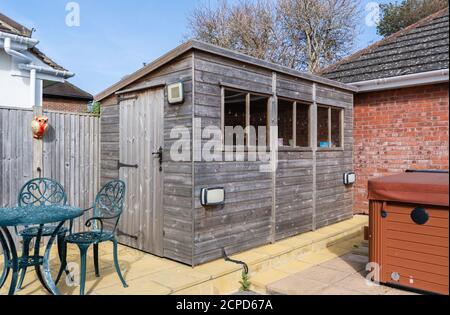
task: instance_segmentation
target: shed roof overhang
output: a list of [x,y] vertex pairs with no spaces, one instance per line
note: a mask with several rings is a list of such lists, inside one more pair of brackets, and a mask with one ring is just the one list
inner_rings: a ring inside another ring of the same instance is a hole
[[335,81],[316,75],[302,72],[276,64],[259,59],[237,52],[210,44],[195,40],[189,40],[161,57],[118,82],[95,96],[96,101],[100,101],[111,95],[113,95],[144,76],[154,71],[181,55],[191,50],[197,50],[228,58],[267,69],[276,72],[315,82],[341,89],[353,92],[357,92],[358,89],[353,86]]

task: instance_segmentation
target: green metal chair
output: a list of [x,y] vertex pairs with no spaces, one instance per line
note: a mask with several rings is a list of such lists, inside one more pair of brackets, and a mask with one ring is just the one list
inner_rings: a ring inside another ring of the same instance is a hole
[[[90,246],[93,245],[95,274],[100,277],[98,254],[98,247],[101,242],[111,241],[113,244],[113,252],[115,268],[122,284],[126,288],[128,286],[124,279],[119,266],[117,249],[118,243],[115,236],[118,223],[123,210],[125,195],[125,182],[118,180],[107,183],[100,191],[96,197],[93,207],[86,210],[87,211],[93,210],[94,216],[86,221],[85,225],[93,230],[92,231],[77,233],[68,235],[65,239],[65,244],[63,247],[63,261],[58,275],[57,282],[67,264],[66,258],[67,246],[68,243],[75,244],[79,247],[81,259],[80,278],[80,295],[84,295],[85,291],[86,271],[86,264],[87,252]],[[109,231],[104,229],[104,222],[109,220],[111,229]]]
[[[36,178],[27,182],[21,189],[18,196],[18,207],[31,206],[67,205],[67,196],[62,185],[54,180],[45,178]],[[30,244],[32,240],[38,236],[39,232],[39,226],[27,226],[22,230],[15,229],[16,234],[22,238],[23,242],[23,250],[22,257],[29,257]],[[62,260],[65,235],[69,232],[69,229],[62,227],[57,237],[57,241],[59,258]],[[56,225],[43,226],[42,236],[51,236],[56,229]],[[22,270],[18,285],[19,291],[22,287],[27,269],[25,266]]]

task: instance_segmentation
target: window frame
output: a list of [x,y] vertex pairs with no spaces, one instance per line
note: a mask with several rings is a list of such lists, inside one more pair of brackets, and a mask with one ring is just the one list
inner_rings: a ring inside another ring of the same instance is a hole
[[[293,146],[278,146],[279,150],[285,151],[294,150],[312,150],[312,106],[313,104],[284,97],[277,97],[277,126],[279,129],[278,118],[279,100],[287,101],[292,103],[293,109],[293,120],[292,124],[293,124],[292,128],[293,132]],[[297,146],[297,105],[308,106],[308,146]]]
[[[335,106],[323,105],[319,104],[318,103],[317,108],[326,108],[328,111],[328,142],[331,146],[332,144],[332,109],[339,110],[340,128],[339,129],[340,135],[340,146],[332,147],[333,146],[325,147],[320,147],[319,139],[315,140],[317,141],[317,149],[320,150],[343,150],[345,149],[345,145],[344,140],[345,138],[344,136],[345,108]],[[317,130],[316,134],[318,135],[319,134],[319,130]],[[318,120],[318,115],[317,113],[316,120]],[[318,123],[316,123],[317,128],[319,127]]]
[[[271,107],[273,96],[269,94],[260,93],[237,88],[224,86],[222,84],[221,89],[221,120],[222,142],[222,149],[224,150],[228,147],[225,143],[225,91],[231,91],[245,93],[246,102],[245,109],[245,116],[246,126],[243,126],[245,132],[245,142],[244,149],[247,150],[250,148],[253,150],[257,150],[258,146],[250,146],[250,136],[248,127],[250,126],[251,104],[251,95],[258,96],[267,97],[266,114],[267,119],[266,122],[267,131],[266,138],[266,147],[270,148],[271,112]],[[233,145],[233,150],[241,146]]]

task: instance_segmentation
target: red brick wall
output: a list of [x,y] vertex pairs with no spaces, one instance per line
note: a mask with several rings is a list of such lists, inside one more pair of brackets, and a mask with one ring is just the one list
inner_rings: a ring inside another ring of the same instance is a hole
[[449,169],[449,105],[448,82],[443,84],[431,85],[386,91],[364,93],[355,96],[354,123],[354,163],[358,178],[357,182],[354,188],[354,209],[356,213],[368,211],[367,190],[367,183],[369,178],[403,172],[407,169]]
[[57,111],[76,112],[82,113],[86,113],[87,111],[87,107],[88,101],[80,100],[74,100],[62,98],[54,98],[44,97],[43,102],[43,108],[45,109]]

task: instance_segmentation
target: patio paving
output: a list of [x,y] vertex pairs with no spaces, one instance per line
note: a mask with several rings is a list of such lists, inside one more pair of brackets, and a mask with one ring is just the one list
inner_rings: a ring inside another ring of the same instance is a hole
[[[367,216],[356,216],[351,219],[316,231],[303,234],[272,244],[249,250],[231,257],[245,262],[249,265],[250,273],[251,290],[260,294],[266,294],[268,285],[273,289],[278,280],[284,281],[288,278],[302,279],[302,283],[310,283],[309,287],[321,292],[347,292],[355,279],[348,277],[356,274],[363,264],[357,262],[347,263],[335,259],[350,252],[361,243],[363,236],[363,228],[368,222]],[[231,294],[239,292],[242,267],[233,263],[218,260],[193,268],[173,261],[148,254],[123,246],[119,246],[119,258],[122,270],[129,287],[123,289],[112,264],[112,247],[110,243],[100,244],[100,278],[95,277],[91,249],[88,259],[88,269],[86,287],[86,294],[95,295],[162,295],[175,294],[198,295]],[[21,295],[40,294],[47,294],[35,277],[35,272],[29,268],[23,290],[17,293]],[[78,247],[69,246],[68,255],[69,267],[73,273],[77,274],[79,259]],[[77,285],[70,286],[63,280],[59,287],[62,293],[68,295],[78,294],[79,290]],[[54,248],[51,264],[55,273],[58,269],[58,261]],[[340,286],[330,288],[324,285],[327,281],[334,282],[344,281]],[[6,293],[6,288],[2,288],[0,295]],[[289,291],[290,295],[301,291]]]
[[367,257],[360,254],[349,253],[344,255],[308,268],[303,271],[267,285],[267,294],[290,295],[415,295],[415,293],[410,292],[379,285],[369,285],[365,277],[366,276],[365,267],[368,261]]

